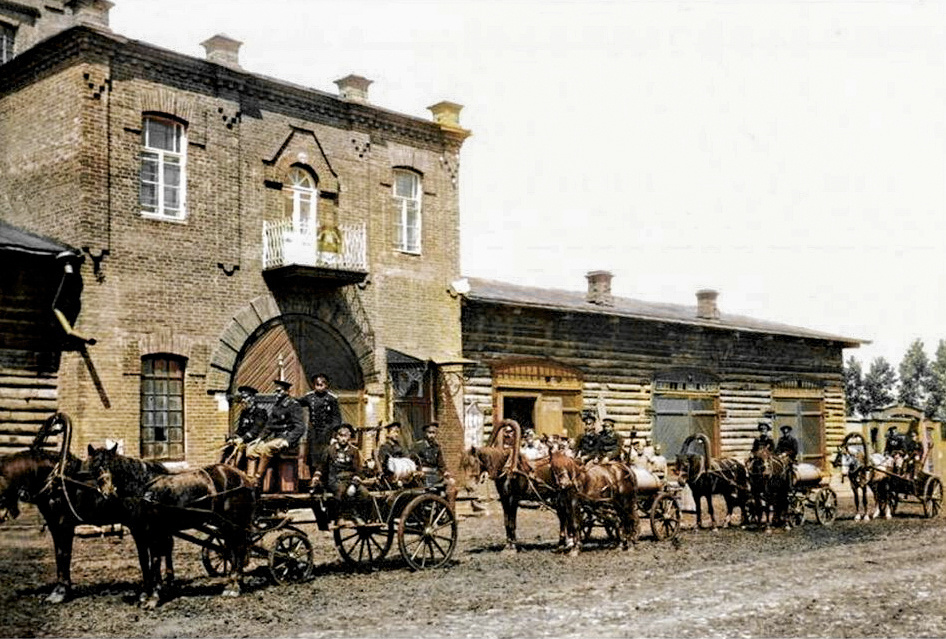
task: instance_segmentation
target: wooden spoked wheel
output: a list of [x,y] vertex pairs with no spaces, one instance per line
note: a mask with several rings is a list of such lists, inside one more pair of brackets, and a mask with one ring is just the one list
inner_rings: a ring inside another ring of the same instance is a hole
[[814,499],[814,511],[816,519],[820,525],[827,525],[833,522],[837,516],[838,506],[838,502],[837,495],[834,490],[829,487],[822,487],[816,493]]
[[295,583],[303,581],[309,577],[313,568],[312,547],[307,535],[297,530],[286,530],[278,535],[269,553],[269,569],[271,577],[276,584]]
[[680,527],[680,508],[675,498],[671,494],[663,493],[656,498],[651,508],[650,515],[651,528],[656,539],[660,541],[673,539],[678,535]]
[[225,546],[223,538],[218,535],[210,535],[202,546],[201,553],[201,560],[205,570],[209,576],[217,577],[229,574],[232,568],[232,560]]
[[937,517],[941,513],[943,498],[943,489],[941,481],[935,477],[929,477],[925,484],[922,499],[924,513],[924,517],[931,518]]
[[398,542],[400,553],[412,570],[420,570],[440,567],[447,563],[455,550],[457,539],[457,520],[447,501],[439,496],[431,494],[423,494],[416,497],[407,504],[402,512],[398,526]]
[[347,564],[360,568],[365,568],[383,559],[387,554],[392,544],[393,538],[393,532],[390,525],[386,522],[374,522],[358,525],[353,522],[345,522],[335,528],[333,535],[335,545],[341,557]]

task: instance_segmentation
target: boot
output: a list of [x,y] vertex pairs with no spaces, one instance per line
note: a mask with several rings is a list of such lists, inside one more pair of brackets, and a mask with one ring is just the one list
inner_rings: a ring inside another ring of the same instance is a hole
[[261,485],[265,477],[265,474],[270,461],[270,458],[267,456],[261,456],[259,459],[255,475],[255,480],[259,486]]

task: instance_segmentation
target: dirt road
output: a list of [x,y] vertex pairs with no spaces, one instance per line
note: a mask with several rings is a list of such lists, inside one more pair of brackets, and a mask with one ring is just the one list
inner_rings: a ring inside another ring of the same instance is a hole
[[[77,542],[72,571],[77,590],[75,599],[56,606],[44,602],[55,573],[50,537],[36,528],[0,526],[0,636],[207,637],[629,637],[946,637],[946,519],[922,520],[917,507],[904,507],[893,521],[852,522],[849,500],[841,499],[842,517],[826,528],[810,522],[797,529],[766,534],[750,530],[683,531],[678,544],[658,543],[645,535],[630,552],[594,546],[575,559],[551,552],[558,535],[554,516],[544,511],[525,510],[520,517],[520,537],[526,549],[515,555],[501,552],[502,518],[495,504],[487,516],[462,518],[455,562],[446,569],[411,573],[395,558],[368,575],[349,572],[339,563],[329,535],[310,528],[318,567],[311,582],[277,587],[268,583],[261,565],[253,564],[240,599],[221,599],[222,581],[205,576],[196,547],[179,542],[176,557],[178,583],[174,598],[155,611],[143,611],[135,604],[138,571],[131,537],[83,539]],[[17,523],[22,524],[36,513],[26,512]]]

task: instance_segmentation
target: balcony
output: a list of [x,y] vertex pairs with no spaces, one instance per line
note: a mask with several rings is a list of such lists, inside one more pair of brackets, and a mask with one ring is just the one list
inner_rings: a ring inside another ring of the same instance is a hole
[[364,224],[339,224],[340,252],[319,251],[316,233],[296,231],[289,219],[271,222],[263,221],[263,276],[281,279],[288,278],[304,278],[335,282],[341,284],[363,282],[368,275],[366,231]]

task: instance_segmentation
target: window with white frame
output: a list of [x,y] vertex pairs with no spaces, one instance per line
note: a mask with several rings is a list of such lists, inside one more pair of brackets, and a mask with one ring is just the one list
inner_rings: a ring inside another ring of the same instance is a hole
[[0,23],[0,64],[3,64],[11,60],[14,54],[15,28],[6,24]]
[[185,218],[186,146],[185,128],[180,122],[157,116],[146,116],[143,121],[140,184],[140,204],[143,215],[180,220]]
[[419,254],[421,250],[421,183],[420,176],[413,172],[405,170],[395,170],[393,191],[395,207],[395,247],[400,251]]
[[316,187],[316,181],[310,173],[301,167],[296,166],[291,168],[288,174],[286,187],[284,191],[286,195],[286,212],[291,218],[294,231],[302,235],[314,234],[317,228],[317,205],[318,195]]
[[141,457],[147,459],[170,460],[184,460],[184,376],[185,362],[184,358],[161,354],[142,358],[141,379]]

